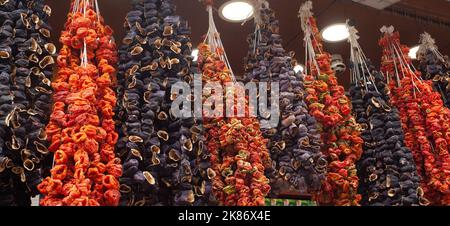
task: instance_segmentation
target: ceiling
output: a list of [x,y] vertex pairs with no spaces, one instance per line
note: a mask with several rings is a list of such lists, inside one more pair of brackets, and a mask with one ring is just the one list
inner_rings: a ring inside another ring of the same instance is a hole
[[[401,34],[403,43],[410,46],[417,45],[420,34],[426,31],[434,37],[442,53],[450,55],[450,26],[440,25],[420,19],[419,16],[431,17],[435,21],[450,23],[450,2],[445,0],[403,0],[390,7],[391,10],[379,10],[348,0],[313,0],[314,7],[313,11],[317,17],[319,27],[322,28],[332,23],[343,22],[348,18],[353,20],[360,33],[360,43],[366,54],[377,66],[381,57],[381,51],[377,44],[380,36],[379,28],[385,25],[393,25]],[[300,27],[300,22],[297,16],[299,7],[306,0],[268,0],[271,6],[280,22],[280,31],[284,41],[285,50],[297,52],[298,61],[303,62],[304,51],[302,42],[303,34]],[[252,21],[248,22],[244,25],[226,22],[216,15],[216,24],[221,34],[222,40],[234,71],[239,76],[243,74],[244,62],[248,47],[246,40],[247,35],[252,31]],[[177,13],[188,20],[192,29],[192,41],[194,45],[198,44],[202,35],[207,31],[207,14],[203,5],[197,0],[173,0],[177,5]],[[114,29],[116,39],[121,40],[124,35],[123,25],[125,16],[130,8],[131,0],[98,0],[101,12],[108,24]],[[53,13],[50,22],[54,30],[53,37],[56,44],[70,5],[70,0],[46,0],[47,4],[52,7]],[[349,58],[349,45],[346,41],[338,43],[326,43],[325,48],[331,53],[341,54],[345,60]],[[348,73],[338,77],[342,84],[348,87],[349,78]],[[227,0],[216,0],[214,6],[218,8]],[[409,14],[403,13],[393,13],[392,10],[409,12]]]

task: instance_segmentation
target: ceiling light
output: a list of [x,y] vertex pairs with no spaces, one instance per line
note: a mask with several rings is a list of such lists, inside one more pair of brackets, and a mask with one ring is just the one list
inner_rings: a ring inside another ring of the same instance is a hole
[[227,2],[221,6],[219,10],[219,14],[222,18],[223,19],[230,22],[241,22],[246,20],[253,16],[254,10],[252,5],[248,2],[244,0],[233,0]]
[[297,73],[302,72],[303,74],[304,70],[304,67],[301,65],[299,64],[295,66],[294,69],[295,73]]
[[409,54],[408,54],[411,59],[417,59],[417,53],[420,47],[421,46],[414,46],[416,47],[412,47],[409,52]]
[[325,41],[330,42],[337,42],[345,40],[349,37],[349,32],[347,27],[346,24],[335,24],[331,25],[322,30],[322,37]]
[[193,58],[193,60],[194,62],[198,60],[198,58],[199,50],[197,49],[193,49],[191,55]]

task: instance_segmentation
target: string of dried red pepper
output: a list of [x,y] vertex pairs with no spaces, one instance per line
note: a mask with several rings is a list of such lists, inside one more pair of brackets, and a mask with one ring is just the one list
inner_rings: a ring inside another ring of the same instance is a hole
[[362,197],[357,192],[359,182],[355,163],[361,157],[363,140],[361,139],[360,128],[355,119],[351,114],[351,102],[345,95],[344,88],[338,84],[335,74],[330,65],[331,59],[330,54],[325,52],[322,45],[320,33],[317,27],[315,19],[311,11],[312,7],[312,2],[308,1],[300,8],[300,15],[302,22],[302,28],[305,33],[305,43],[309,56],[307,56],[307,67],[310,71],[305,80],[305,86],[307,94],[306,101],[309,106],[309,110],[313,117],[318,121],[322,135],[322,139],[324,143],[323,152],[327,157],[329,162],[327,178],[320,193],[315,196],[316,201],[324,205],[358,205]]
[[381,29],[384,34],[378,44],[383,48],[382,67],[381,69],[389,79],[389,84],[391,91],[392,103],[400,110],[400,114],[402,121],[406,139],[406,145],[412,150],[418,171],[421,178],[421,186],[424,188],[425,196],[433,205],[450,205],[450,161],[449,148],[450,138],[449,109],[445,108],[443,102],[439,93],[433,90],[431,81],[421,81],[421,73],[415,70],[408,55],[409,48],[400,44],[400,36],[398,32],[394,32],[394,27],[384,27]]
[[[227,206],[260,206],[264,205],[264,197],[268,194],[270,187],[268,184],[268,180],[264,175],[264,161],[269,158],[265,140],[260,131],[259,122],[253,118],[211,118],[206,114],[204,120],[206,132],[207,145],[211,155],[210,160],[214,171],[213,183],[213,191],[218,201]],[[218,55],[222,53],[212,53],[209,46],[205,44],[200,44],[199,49],[200,55],[199,60],[199,64],[203,72],[203,82],[218,81],[223,84],[231,81],[230,72]],[[208,99],[209,95],[204,95],[203,99]]]
[[[207,111],[203,111],[205,131],[208,149],[211,155],[210,158],[213,172],[210,172],[212,179],[212,190],[217,199],[222,205],[231,206],[261,206],[265,205],[265,197],[270,190],[269,181],[264,175],[265,165],[270,164],[270,159],[268,151],[266,147],[267,141],[263,138],[260,128],[259,121],[255,118],[248,117],[249,113],[249,108],[247,103],[245,107],[245,117],[225,117],[225,108],[234,98],[228,100],[227,105],[221,104],[214,106],[220,116],[209,115]],[[210,28],[204,43],[200,44],[199,49],[199,66],[202,72],[202,79],[204,86],[209,82],[218,82],[223,88],[228,83],[233,82],[234,77],[226,61],[226,56],[213,20],[211,4],[207,4],[209,16]],[[214,98],[212,92],[203,92],[203,102],[207,104],[209,98]],[[230,91],[236,99],[236,86],[222,91],[224,97]],[[235,105],[231,112],[237,113],[239,108]]]
[[57,76],[53,83],[54,92],[54,105],[50,122],[47,127],[47,133],[51,143],[49,150],[54,153],[54,165],[51,171],[51,177],[46,178],[38,187],[44,197],[40,203],[44,206],[62,205],[73,206],[95,206],[104,205],[113,206],[118,204],[120,198],[118,177],[123,173],[119,158],[115,158],[114,147],[118,137],[113,119],[113,107],[116,103],[115,93],[112,89],[115,73],[114,66],[117,62],[116,47],[112,39],[112,30],[104,24],[103,18],[93,9],[97,1],[79,0],[74,0],[71,7],[72,11],[68,15],[68,20],[60,39],[63,46],[57,61],[59,69]]

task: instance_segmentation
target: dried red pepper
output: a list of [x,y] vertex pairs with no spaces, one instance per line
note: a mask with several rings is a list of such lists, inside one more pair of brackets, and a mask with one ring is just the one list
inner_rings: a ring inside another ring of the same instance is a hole
[[391,90],[392,103],[399,108],[403,126],[407,146],[412,150],[426,198],[430,201],[432,205],[450,205],[450,169],[449,140],[450,128],[448,123],[450,110],[444,107],[444,104],[439,93],[433,90],[431,81],[422,81],[420,72],[414,70],[410,59],[408,55],[409,48],[400,44],[400,36],[398,32],[394,32],[394,27],[383,27],[384,36],[380,39],[379,44],[383,49],[382,70],[388,77],[390,81],[389,85]]
[[[261,133],[258,120],[254,118],[215,118],[205,117],[204,122],[206,130],[207,145],[211,155],[210,159],[214,173],[212,173],[213,192],[219,202],[227,206],[259,206],[264,205],[264,199],[270,190],[268,183],[268,179],[264,176],[265,163],[269,157],[266,142]],[[202,43],[199,47],[199,65],[203,72],[203,82],[218,81],[222,84],[231,81],[231,73],[220,58],[221,50],[216,53],[212,53],[209,46]],[[248,107],[245,114],[248,115]],[[204,95],[204,99],[209,97]]]
[[94,9],[94,1],[77,0],[72,2],[72,13],[69,13],[65,29],[62,33],[60,40],[63,46],[57,61],[59,69],[57,76],[53,83],[55,91],[54,100],[54,106],[50,122],[47,127],[47,134],[51,144],[50,151],[55,152],[54,166],[51,171],[51,177],[47,178],[37,187],[45,197],[41,200],[41,205],[89,206],[107,205],[112,206],[118,205],[120,197],[118,179],[122,173],[120,159],[115,157],[114,148],[118,136],[115,130],[113,118],[113,108],[116,104],[115,92],[112,90],[117,59],[115,52],[116,47],[112,39],[111,29],[105,25],[102,17]]
[[[270,158],[266,145],[268,141],[263,138],[260,128],[259,121],[255,118],[249,118],[249,108],[247,104],[245,106],[245,117],[225,117],[225,104],[220,104],[214,107],[221,116],[215,117],[208,115],[208,111],[203,111],[205,131],[208,149],[211,155],[210,159],[212,170],[211,174],[212,182],[212,192],[220,203],[227,206],[261,206],[265,205],[265,197],[270,190],[269,180],[264,176],[265,164],[269,164]],[[210,4],[207,4],[210,20],[210,30],[207,35],[205,43],[199,45],[199,66],[202,72],[202,80],[204,84],[211,82],[217,82],[224,87],[228,83],[233,82],[233,75],[224,59],[226,59],[224,50],[218,37],[218,33],[212,19],[212,8]],[[227,92],[233,92],[233,97],[236,97],[236,87],[232,87],[231,90],[224,89],[223,96],[227,96]],[[204,104],[212,96],[211,92],[203,92],[203,99]],[[237,113],[238,107],[235,105],[231,112]],[[233,99],[222,102],[228,103],[235,100]]]
[[334,72],[331,68],[331,58],[330,54],[326,53],[321,42],[321,36],[317,26],[316,21],[311,11],[312,7],[312,3],[308,1],[300,8],[300,16],[302,20],[302,26],[307,40],[305,44],[309,53],[311,58],[307,66],[310,70],[310,74],[306,76],[305,83],[305,89],[307,93],[306,101],[309,106],[310,113],[315,117],[319,124],[322,135],[322,139],[324,143],[323,152],[327,157],[329,163],[327,178],[323,185],[322,191],[314,197],[321,205],[359,205],[361,198],[357,191],[359,182],[355,163],[361,157],[363,140],[361,139],[360,129],[355,119],[351,114],[351,102],[345,95],[343,87],[339,85]]

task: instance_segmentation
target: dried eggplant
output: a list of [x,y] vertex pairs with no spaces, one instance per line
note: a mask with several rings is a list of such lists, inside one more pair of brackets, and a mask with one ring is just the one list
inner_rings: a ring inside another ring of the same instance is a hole
[[[280,122],[276,128],[263,129],[264,137],[270,140],[268,149],[271,150],[272,166],[266,169],[266,174],[270,180],[272,188],[271,192],[274,197],[285,189],[295,190],[304,193],[316,193],[321,187],[321,183],[324,179],[326,168],[317,164],[326,161],[320,150],[315,150],[304,142],[310,140],[316,144],[321,145],[320,137],[317,131],[314,118],[308,113],[304,99],[305,93],[303,89],[303,78],[293,71],[293,58],[283,48],[278,30],[279,23],[274,12],[265,1],[258,1],[259,14],[255,22],[255,33],[250,34],[247,39],[249,50],[246,59],[246,67],[245,82],[264,82],[280,84],[280,103],[279,108]],[[265,120],[275,116],[267,112],[260,116],[260,120]],[[302,154],[306,154],[313,159],[313,168],[308,158],[304,158],[295,150],[301,150]],[[286,166],[294,170],[287,175]],[[322,169],[322,171],[315,170],[318,168]]]
[[[48,23],[48,16],[44,16],[46,7],[43,0],[27,1],[1,1],[0,10],[7,17],[2,22],[2,35],[0,39],[0,57],[2,61],[3,71],[9,74],[7,79],[6,74],[0,75],[2,82],[1,92],[6,91],[10,94],[1,93],[4,97],[0,99],[3,115],[0,119],[6,123],[0,128],[1,146],[0,159],[5,155],[9,156],[8,171],[16,173],[12,174],[0,173],[0,187],[4,188],[3,183],[8,181],[15,185],[3,191],[5,195],[12,194],[11,198],[9,203],[3,203],[4,199],[0,198],[0,206],[7,205],[13,205],[26,206],[31,205],[30,197],[38,194],[37,186],[48,173],[48,169],[51,165],[51,156],[48,150],[48,141],[42,138],[41,130],[43,130],[48,122],[51,102],[50,96],[51,92],[50,80],[52,76],[52,69],[47,68],[41,72],[39,68],[39,63],[46,67],[54,62],[54,57],[39,52],[50,40],[50,27]],[[39,30],[44,27],[47,31],[45,37]],[[47,79],[44,83],[40,83],[43,79]],[[40,92],[42,87],[46,92]],[[15,192],[7,191],[10,189]],[[1,47],[6,45],[10,47]],[[33,76],[37,74],[42,76]],[[7,134],[2,134],[7,131]]]
[[[148,201],[139,203],[145,205],[203,205],[212,204],[212,197],[205,191],[201,197],[194,195],[194,187],[201,187],[201,181],[205,182],[208,188],[210,181],[205,172],[209,165],[195,170],[196,174],[183,176],[185,172],[194,171],[189,164],[181,164],[193,161],[203,162],[202,166],[209,161],[191,151],[195,145],[203,145],[203,130],[200,123],[195,125],[182,122],[189,120],[174,118],[170,113],[171,101],[165,98],[171,95],[171,86],[181,80],[177,75],[183,68],[187,68],[186,74],[193,74],[194,67],[189,60],[189,52],[183,51],[189,40],[188,36],[177,35],[186,32],[187,27],[179,26],[181,18],[175,15],[175,6],[171,0],[145,0],[132,2],[132,9],[127,15],[125,26],[127,33],[119,50],[118,91],[118,102],[116,108],[116,121],[126,123],[118,123],[119,140],[116,146],[117,152],[124,153],[122,158],[124,169],[132,162],[145,176],[133,174],[124,174],[121,179],[121,185],[129,188],[122,192],[121,205],[135,204],[133,196],[144,197]],[[183,143],[179,142],[182,131],[185,136],[191,137],[191,130],[194,126],[199,133],[196,143],[190,140]],[[137,149],[142,155],[139,162],[134,163],[132,151]],[[141,142],[132,142],[127,138],[134,136],[142,138]]]

